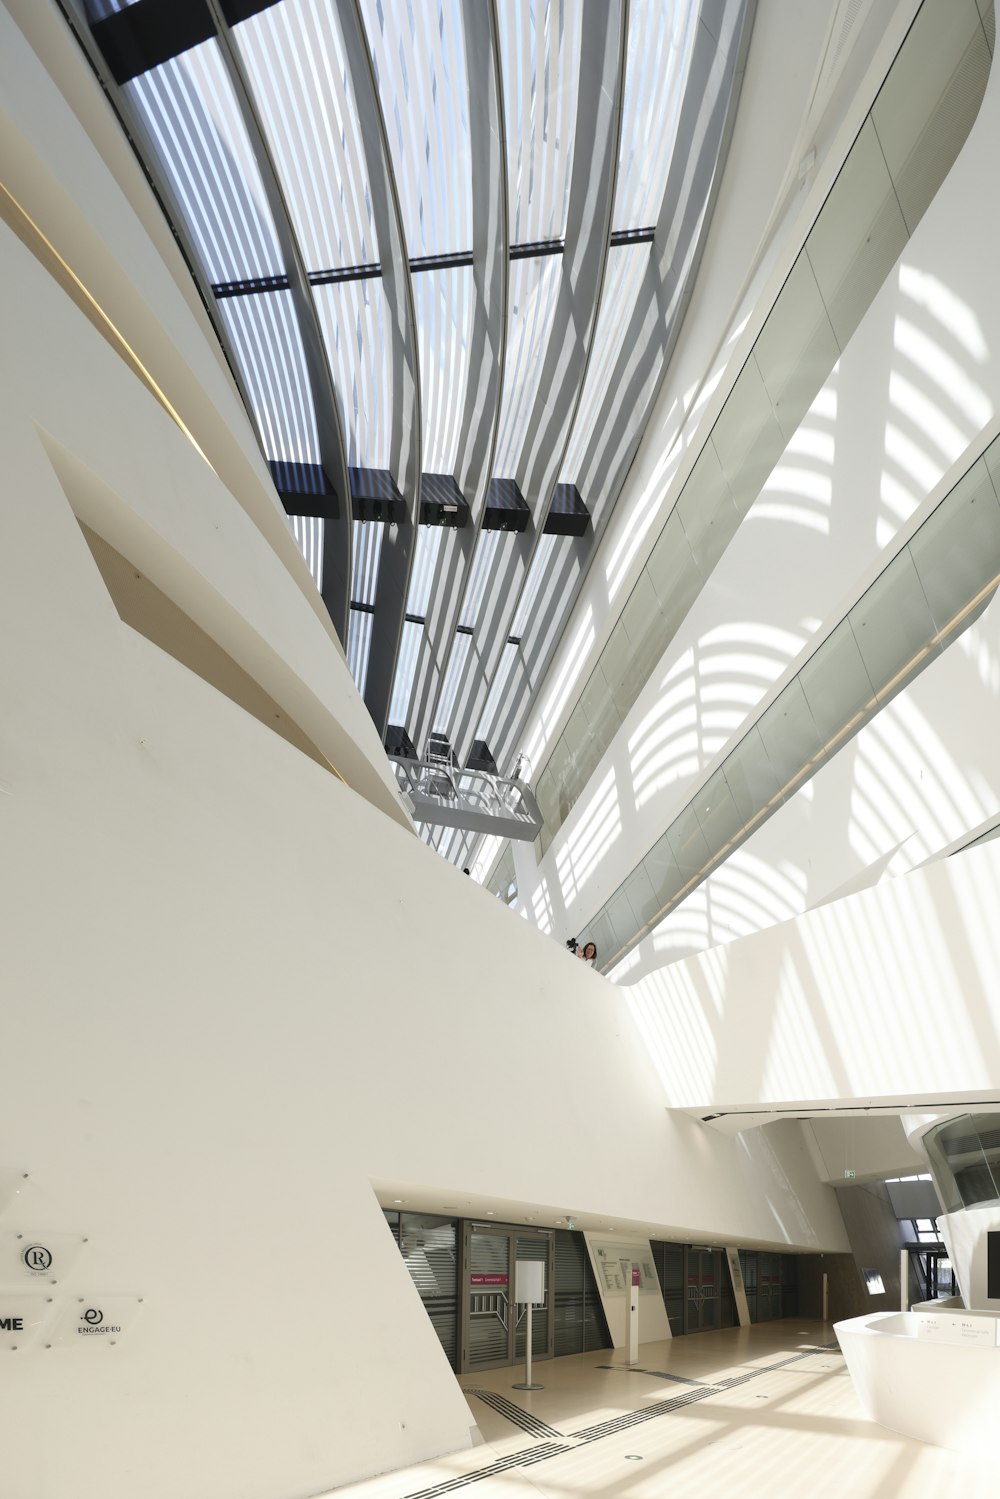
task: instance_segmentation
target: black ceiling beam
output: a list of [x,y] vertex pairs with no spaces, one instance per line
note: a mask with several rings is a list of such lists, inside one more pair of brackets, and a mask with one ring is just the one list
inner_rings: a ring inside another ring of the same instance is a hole
[[[281,274],[214,283],[212,289],[218,299],[289,289],[289,279]],[[331,268],[308,272],[308,281],[313,286],[318,286],[378,278],[382,273],[381,263],[373,262],[335,269]],[[411,272],[417,274],[424,271],[468,267],[474,264],[473,252],[456,252],[451,254],[411,258],[409,263]],[[510,247],[509,258],[515,260],[563,253],[566,244],[561,240],[535,242]],[[615,231],[611,237],[611,246],[622,246],[653,242],[655,232],[653,228]]]
[[121,85],[217,35],[215,23],[205,0],[136,0],[136,2],[90,25],[92,34],[116,83]]
[[[206,0],[135,0],[123,9],[91,23],[91,32],[115,81],[120,86],[218,35],[216,23]],[[227,25],[232,26],[276,4],[279,0],[219,0]]]

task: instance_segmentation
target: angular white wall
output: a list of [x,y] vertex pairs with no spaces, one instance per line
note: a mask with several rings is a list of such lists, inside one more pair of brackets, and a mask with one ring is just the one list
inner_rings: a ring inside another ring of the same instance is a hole
[[[666,1104],[694,1109],[748,1111],[862,1104],[941,1109],[976,1100],[994,1101],[1000,1068],[1000,933],[994,915],[1000,895],[1000,844],[994,840],[735,941],[659,968],[621,992],[658,1068]],[[669,1039],[682,1033],[688,1041],[681,1055]]]
[[[0,1095],[0,1173],[29,1172],[24,1190],[0,1216],[2,1238],[64,1232],[88,1239],[75,1266],[52,1290],[56,1312],[82,1297],[143,1296],[142,1319],[118,1346],[24,1347],[0,1360],[5,1487],[35,1499],[169,1499],[289,1499],[468,1443],[470,1418],[368,1185],[378,1178],[536,1203],[554,1218],[568,1208],[661,1226],[664,1235],[840,1251],[846,1244],[832,1192],[819,1182],[800,1128],[792,1121],[733,1141],[663,1107],[662,1091],[617,992],[441,862],[378,805],[387,777],[340,654],[286,557],[22,239],[0,224],[0,280],[9,293],[0,350],[0,432],[6,479],[0,552],[0,831],[4,846],[0,969],[7,1005],[5,1085]],[[74,507],[257,677],[338,754],[355,746],[346,785],[120,620],[80,529]],[[4,15],[4,66],[30,73],[35,89],[11,91],[49,185],[65,195],[60,131],[44,126],[62,106]],[[95,215],[84,239],[102,232],[102,196],[126,213],[99,156],[75,135],[71,188]],[[157,249],[135,230],[136,281],[156,276]],[[230,439],[259,471],[247,425],[238,420]],[[191,363],[196,384],[216,360],[208,347]],[[147,364],[158,366],[156,330],[147,326]],[[60,251],[73,264],[68,218]]]

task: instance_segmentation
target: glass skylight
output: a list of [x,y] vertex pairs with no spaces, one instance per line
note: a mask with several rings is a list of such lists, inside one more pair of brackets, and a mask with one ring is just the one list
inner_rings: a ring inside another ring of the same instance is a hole
[[477,622],[488,580],[493,571],[501,538],[510,534],[483,530],[478,537],[467,589],[459,620],[460,627],[473,628]]
[[[473,209],[496,183],[472,181],[472,145],[487,154],[485,132],[494,128],[493,99],[469,96],[465,19],[487,0],[280,0],[211,39],[123,85],[153,173],[216,300],[214,311],[270,460],[320,464],[316,403],[328,400],[325,376],[314,393],[313,312],[323,338],[350,467],[410,472],[417,442],[410,375],[419,370],[420,469],[466,482],[475,525],[492,441],[493,402],[483,398],[496,371],[470,367],[477,337],[496,344],[497,286],[475,280],[484,266],[421,265],[410,274],[415,329],[397,274],[382,282],[395,187],[406,254],[413,261],[472,256]],[[370,708],[404,726],[420,678],[420,724],[430,727],[431,687],[437,682],[438,709],[432,722],[464,740],[488,686],[482,719],[504,729],[556,628],[591,542],[538,536],[526,576],[519,560],[529,538],[419,526],[404,607],[405,553],[394,548],[378,616],[373,618],[385,528],[380,522],[353,525],[348,659],[362,692],[374,639],[378,668]],[[610,87],[617,57],[603,52],[616,31],[598,0],[500,0],[489,8],[496,17],[505,135],[510,246],[504,369],[492,475],[518,481],[533,511],[548,499],[572,408],[540,386],[554,339],[565,331],[558,298],[564,278],[575,274],[561,250],[567,234],[577,132],[598,106],[591,82]],[[634,393],[651,389],[665,338],[651,245],[630,243],[610,250],[596,322],[591,308],[573,306],[595,341],[559,478],[578,486],[595,522],[602,506],[614,504],[619,463],[647,406]],[[674,151],[670,212],[689,222],[687,194],[699,191],[681,108],[701,8],[693,0],[630,0],[612,228],[654,228],[660,214]],[[323,585],[324,522],[296,517],[290,524],[317,585]],[[601,225],[581,206],[581,246],[596,252]],[[91,18],[109,17],[130,0],[83,0]],[[515,616],[501,596],[525,577]],[[206,10],[206,23],[225,31],[224,4]],[[476,58],[476,88],[485,88],[489,56]],[[516,247],[548,244],[555,253],[522,255]],[[378,96],[389,162],[379,130],[371,128]],[[390,654],[403,630],[387,702]],[[486,662],[500,661],[492,682],[482,680]],[[298,251],[310,288],[298,288]],[[330,572],[342,596],[346,567]],[[373,69],[356,45],[363,30]],[[430,661],[430,629],[443,658]],[[719,0],[735,16],[742,0]]]
[[388,468],[391,442],[392,357],[389,347],[388,304],[381,278],[338,282],[314,288],[314,295],[338,401],[350,466]]
[[538,543],[528,576],[511,628],[511,634],[517,638],[521,637],[534,619],[536,602],[545,577],[549,569],[557,537],[550,534],[543,534]]
[[488,741],[498,714],[505,701],[510,677],[518,657],[519,647],[508,640],[504,647],[502,655],[481,715],[478,736]]
[[677,124],[698,24],[698,7],[687,0],[630,0],[621,141],[613,218],[613,229],[624,230],[656,225],[659,214],[677,135]]
[[423,471],[454,475],[466,406],[464,397],[469,379],[469,359],[474,297],[474,273],[471,267],[423,271],[412,276],[418,339],[422,395]]
[[421,618],[426,618],[431,596],[431,590],[445,532],[445,527],[422,525],[417,530],[416,546],[407,600],[406,613]]
[[314,271],[378,262],[379,251],[370,195],[364,143],[340,25],[331,0],[282,0],[242,23],[234,30],[307,269]]
[[211,283],[219,283],[284,273],[285,268],[258,168],[217,43],[212,39],[124,84],[124,92],[133,100],[146,125],[164,177],[173,189],[202,267]]
[[468,89],[461,7],[457,0],[423,0],[416,4],[390,0],[360,0],[373,60],[399,196],[405,238],[411,258],[469,251],[472,245],[472,192]]
[[[570,442],[561,472],[561,481],[579,484],[587,450],[605,436],[604,426],[609,425],[618,436],[627,420],[618,417],[618,405],[627,398],[627,392],[612,392],[610,387],[631,321],[644,276],[649,266],[652,246],[646,243],[614,246],[610,251],[592,352]],[[649,335],[653,335],[656,319],[655,308],[651,308],[647,322]]]
[[506,124],[511,245],[563,238],[566,232],[579,86],[583,8],[582,0],[538,0],[534,3],[503,3],[497,6]]
[[370,613],[350,610],[348,624],[347,661],[349,670],[360,693],[364,694],[366,682],[372,635],[373,617]]
[[469,634],[459,633],[455,637],[437,710],[434,716],[433,727],[436,731],[450,733],[452,716],[461,679],[471,646],[473,637]]
[[403,623],[401,642],[388,717],[389,723],[407,727],[409,705],[420,645],[425,630],[422,624],[408,620]]
[[221,299],[217,306],[241,369],[266,456],[272,459],[317,464],[321,462],[315,414],[300,333],[290,292],[272,292]]
[[[515,478],[539,383],[555,314],[562,271],[562,256],[553,255],[515,261],[510,268],[508,303],[508,330],[507,353],[494,472],[498,477]],[[535,497],[525,495],[530,504]]]
[[354,523],[352,547],[352,602],[372,607],[375,602],[380,557],[384,533],[384,524],[379,522]]
[[416,676],[421,645],[426,643],[426,632],[423,622],[430,608],[436,571],[446,533],[445,528],[438,526],[419,525],[417,532],[416,546],[406,603],[407,618],[404,623],[401,647],[397,660],[388,722],[409,728],[408,716],[414,681]]

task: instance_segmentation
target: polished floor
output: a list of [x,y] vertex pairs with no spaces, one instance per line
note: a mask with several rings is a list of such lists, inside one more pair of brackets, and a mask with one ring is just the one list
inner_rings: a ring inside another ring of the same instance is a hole
[[626,1369],[622,1353],[610,1350],[536,1363],[533,1376],[546,1387],[530,1394],[511,1387],[524,1370],[499,1369],[460,1378],[485,1441],[477,1448],[339,1489],[336,1499],[419,1499],[471,1490],[470,1499],[604,1499],[618,1495],[633,1499],[897,1499],[995,1499],[1000,1490],[998,1463],[982,1463],[889,1433],[863,1416],[829,1325],[794,1319],[641,1345],[637,1369]]

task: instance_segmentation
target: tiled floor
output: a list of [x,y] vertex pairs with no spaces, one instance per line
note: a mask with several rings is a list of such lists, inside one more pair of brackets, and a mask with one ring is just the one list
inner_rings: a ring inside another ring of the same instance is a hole
[[982,1463],[892,1434],[863,1417],[840,1353],[823,1346],[834,1341],[831,1327],[796,1319],[642,1345],[638,1370],[626,1370],[621,1352],[606,1351],[536,1363],[533,1374],[545,1390],[528,1393],[511,1388],[524,1370],[503,1369],[461,1377],[486,1445],[336,1491],[339,1499],[401,1499],[470,1490],[474,1499],[604,1499],[620,1495],[632,1499],[897,1499],[995,1499],[1000,1492],[1000,1471],[995,1463]]

